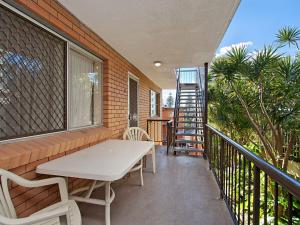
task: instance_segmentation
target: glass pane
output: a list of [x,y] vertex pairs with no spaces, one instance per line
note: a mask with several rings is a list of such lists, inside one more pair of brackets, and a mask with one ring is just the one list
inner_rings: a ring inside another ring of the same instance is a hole
[[101,120],[101,74],[102,68],[100,63],[96,63],[87,57],[73,50],[70,50],[70,75],[69,79],[70,91],[69,99],[70,103],[70,127],[73,128],[87,126],[96,124],[100,124]]
[[156,107],[156,92],[155,92],[151,90],[150,94],[151,92],[151,117],[156,116],[156,110],[157,112]]
[[101,81],[102,75],[102,64],[98,62],[94,64],[95,75],[94,78],[94,124],[101,124],[102,118],[101,119],[102,111],[102,107],[101,109],[102,101],[101,97],[102,95],[102,88],[101,90],[102,84],[102,79]]

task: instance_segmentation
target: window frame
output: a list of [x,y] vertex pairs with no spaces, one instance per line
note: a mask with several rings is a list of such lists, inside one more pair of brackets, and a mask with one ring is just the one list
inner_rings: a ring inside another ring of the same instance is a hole
[[[103,125],[103,111],[104,113],[103,106],[103,68],[104,64],[102,59],[99,58],[77,45],[71,42],[67,42],[67,93],[67,131],[77,130],[87,128],[98,127],[102,127]],[[70,125],[70,103],[71,105],[70,96],[70,82],[69,80],[71,75],[70,72],[70,52],[71,50],[75,51],[81,54],[94,62],[101,63],[102,67],[101,69],[100,82],[100,102],[101,107],[100,116],[100,124],[95,124],[83,126],[75,127],[72,128]]]
[[138,77],[129,71],[128,70],[127,77],[127,108],[127,118],[126,116],[128,123],[127,121],[127,126],[130,127],[129,113],[130,111],[130,89],[129,91],[130,83],[130,79],[132,79],[136,81],[137,83],[137,126],[141,125],[140,124],[140,110],[139,106],[140,98],[140,81],[139,77]]
[[[149,91],[149,114],[150,118],[156,118],[160,117],[160,99],[158,99],[158,97],[160,98],[160,92],[156,92],[155,90],[151,89]],[[152,115],[152,93],[156,94],[155,95],[155,115]]]
[[[51,132],[52,131],[27,136],[12,138],[10,139],[0,140],[0,144],[3,143],[9,143],[27,139],[34,138],[56,134],[65,132],[73,130],[96,127],[103,127],[103,111],[104,113],[103,104],[103,86],[104,64],[104,60],[98,56],[92,53],[89,49],[85,48],[82,44],[68,35],[53,26],[39,17],[35,15],[28,10],[21,6],[16,3],[9,4],[2,0],[0,0],[0,5],[9,10],[33,24],[60,39],[65,42],[65,63],[64,67],[65,73],[64,78],[65,76],[64,84],[65,82],[65,106],[65,124],[63,129]],[[101,94],[100,101],[101,99],[100,107],[101,105],[100,118],[100,124],[96,124],[79,127],[74,128],[70,128],[69,118],[70,118],[69,96],[70,92],[69,83],[69,61],[70,47],[82,54],[86,56],[92,60],[98,62],[102,64],[101,75],[100,79],[101,85],[100,84],[101,89],[100,94]]]

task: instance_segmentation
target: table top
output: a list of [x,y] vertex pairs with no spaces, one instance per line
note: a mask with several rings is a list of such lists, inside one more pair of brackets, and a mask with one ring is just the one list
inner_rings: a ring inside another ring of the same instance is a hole
[[70,177],[104,181],[114,181],[120,179],[127,174],[132,167],[145,155],[149,152],[154,145],[154,142],[143,141],[113,140],[110,140],[103,142],[85,149],[48,162],[42,164],[37,167],[37,173],[44,174],[67,177]]

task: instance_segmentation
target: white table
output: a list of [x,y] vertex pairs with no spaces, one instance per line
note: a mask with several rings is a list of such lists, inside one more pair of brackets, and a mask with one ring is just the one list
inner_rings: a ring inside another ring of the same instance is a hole
[[[90,186],[80,188],[71,192],[70,194],[70,198],[80,202],[90,203],[105,206],[105,217],[106,225],[110,225],[110,205],[116,195],[111,187],[111,182],[120,179],[126,175],[132,167],[148,153],[154,145],[154,142],[143,141],[111,140],[109,140],[99,144],[57,159],[48,162],[40,165],[37,168],[37,173],[57,176],[78,178],[94,180]],[[92,191],[105,185],[105,200],[91,198]],[[77,196],[74,194],[82,193],[84,192],[84,196]]]

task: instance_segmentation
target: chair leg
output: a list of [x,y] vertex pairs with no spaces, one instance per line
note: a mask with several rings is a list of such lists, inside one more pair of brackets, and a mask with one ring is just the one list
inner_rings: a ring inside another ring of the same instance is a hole
[[141,182],[141,186],[144,186],[143,179],[143,158],[141,161],[140,175]]
[[143,158],[143,168],[146,168],[147,164],[147,156],[146,154]]
[[157,173],[156,172],[156,158],[155,147],[153,147],[152,152],[152,158],[153,170],[153,174]]

